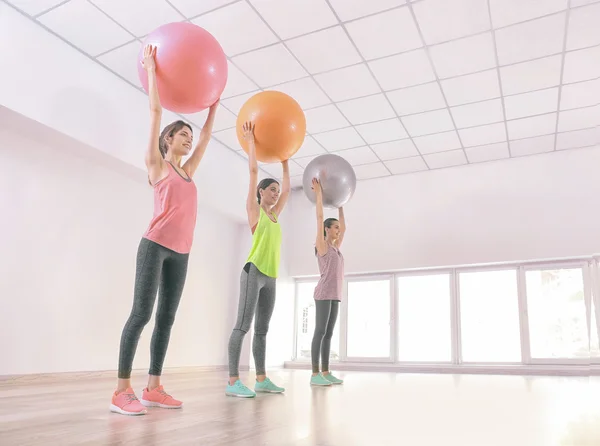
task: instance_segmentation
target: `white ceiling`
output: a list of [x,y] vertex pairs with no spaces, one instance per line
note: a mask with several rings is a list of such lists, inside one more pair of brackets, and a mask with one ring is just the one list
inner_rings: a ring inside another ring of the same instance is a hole
[[[236,113],[247,98],[262,90],[280,90],[294,97],[306,112],[308,133],[304,145],[291,162],[292,185],[300,185],[303,169],[315,155],[332,151],[346,158],[354,167],[359,180],[597,145],[600,111],[600,0],[190,0],[5,0],[136,88],[141,88],[137,74],[137,55],[144,36],[163,23],[187,20],[208,30],[219,40],[229,59],[229,77],[214,129],[214,138],[242,155],[235,133]],[[206,116],[205,112],[184,117],[201,127]],[[273,176],[281,176],[280,164],[261,166]]]

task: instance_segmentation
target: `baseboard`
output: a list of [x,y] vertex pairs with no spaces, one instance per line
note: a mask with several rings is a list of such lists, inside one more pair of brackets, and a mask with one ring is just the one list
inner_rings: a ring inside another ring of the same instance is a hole
[[[5,375],[0,375],[0,386],[17,382],[21,383],[33,381],[38,382],[47,382],[67,379],[74,380],[108,378],[116,378],[117,374],[117,370],[100,370],[98,371],[81,371],[25,374]],[[228,370],[228,365],[215,365],[212,366],[172,367],[163,369],[163,375],[168,375],[187,374],[226,371]],[[137,369],[132,371],[131,378],[147,377],[148,369]],[[240,371],[249,371],[249,366],[240,366]]]
[[[596,365],[500,365],[459,365],[405,364],[365,363],[338,362],[330,364],[332,369],[343,371],[362,371],[408,373],[456,374],[516,375],[563,376],[600,376],[600,366]],[[284,363],[284,368],[288,369],[311,370],[311,363],[304,361],[289,361]]]

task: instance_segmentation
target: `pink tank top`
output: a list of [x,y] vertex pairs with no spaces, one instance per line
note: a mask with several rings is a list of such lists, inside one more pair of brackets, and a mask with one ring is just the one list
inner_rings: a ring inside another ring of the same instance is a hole
[[343,289],[344,269],[344,259],[342,253],[335,247],[329,245],[326,254],[323,256],[316,254],[321,275],[319,281],[314,290],[314,300],[336,300],[341,301]]
[[145,233],[144,237],[160,245],[179,253],[186,254],[190,252],[192,245],[197,213],[197,190],[193,180],[184,178],[171,164],[167,162],[169,174],[154,186],[154,215]]

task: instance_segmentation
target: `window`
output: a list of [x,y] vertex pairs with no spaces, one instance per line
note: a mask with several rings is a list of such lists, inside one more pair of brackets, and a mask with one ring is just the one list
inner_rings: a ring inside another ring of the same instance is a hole
[[390,308],[391,282],[388,278],[383,280],[349,281],[348,285],[347,302],[348,306],[347,315],[347,356],[359,358],[390,358],[390,330],[391,312]]
[[[315,319],[314,288],[318,282],[314,281],[312,282],[298,282],[297,285],[298,324],[297,325],[298,329],[296,347],[296,358],[311,360],[311,346],[315,325]],[[338,314],[338,320],[337,320],[331,344],[330,356],[330,360],[339,360],[339,330],[340,318]]]
[[519,311],[518,301],[517,270],[471,272],[459,274],[460,309],[460,319],[462,358],[463,362],[521,362]]
[[397,278],[398,300],[397,310],[398,350],[398,361],[447,362],[451,361],[451,309],[450,286],[450,274],[438,274],[440,275],[403,276]]
[[585,307],[583,272],[581,268],[566,268],[562,269],[553,269],[531,270],[526,271],[526,287],[530,337],[531,357],[540,359],[559,358],[589,358],[590,354]]
[[600,346],[598,334],[597,321],[595,313],[595,305],[592,299],[591,308],[591,322],[589,330],[590,330],[590,357],[596,358],[600,358]]

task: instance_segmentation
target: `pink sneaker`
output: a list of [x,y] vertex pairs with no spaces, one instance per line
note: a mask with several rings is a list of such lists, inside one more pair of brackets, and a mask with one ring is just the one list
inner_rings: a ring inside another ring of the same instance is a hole
[[124,391],[119,393],[116,392],[113,394],[110,408],[111,412],[119,413],[125,415],[142,415],[148,412],[136,397],[132,388],[129,388]]
[[150,391],[146,388],[143,389],[141,404],[147,407],[157,407],[169,409],[178,409],[182,407],[183,403],[175,399],[171,396],[165,392],[161,384],[160,386]]

